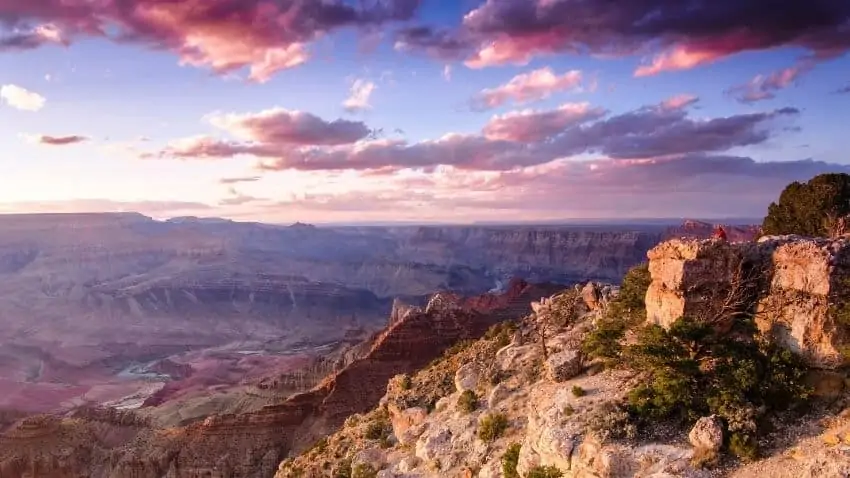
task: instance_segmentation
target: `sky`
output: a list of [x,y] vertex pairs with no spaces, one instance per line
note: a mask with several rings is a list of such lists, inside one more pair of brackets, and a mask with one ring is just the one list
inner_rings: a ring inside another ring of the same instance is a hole
[[695,217],[701,218],[760,217],[786,184],[829,172],[850,172],[850,57],[850,3],[845,0],[638,0],[618,3],[601,0],[0,0],[0,212],[136,211],[158,218],[192,215],[270,222],[438,221],[447,222]]

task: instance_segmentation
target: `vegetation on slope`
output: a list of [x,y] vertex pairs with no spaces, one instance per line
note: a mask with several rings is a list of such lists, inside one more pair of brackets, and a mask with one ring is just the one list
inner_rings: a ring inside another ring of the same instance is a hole
[[779,235],[792,234],[829,237],[849,231],[845,230],[848,225],[844,222],[850,213],[850,175],[841,173],[819,175],[804,183],[793,182],[783,190],[777,202],[771,204],[762,225],[762,233],[766,235]]

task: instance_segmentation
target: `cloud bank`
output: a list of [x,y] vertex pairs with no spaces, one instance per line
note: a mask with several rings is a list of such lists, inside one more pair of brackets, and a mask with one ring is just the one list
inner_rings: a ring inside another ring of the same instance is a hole
[[0,23],[6,31],[0,30],[0,51],[36,48],[49,43],[70,44],[84,37],[104,38],[119,43],[132,43],[159,50],[169,51],[178,56],[181,64],[206,68],[223,75],[247,67],[251,81],[264,82],[280,71],[301,65],[310,58],[309,44],[327,33],[347,27],[356,28],[376,27],[389,22],[411,19],[419,5],[419,0],[384,0],[359,4],[342,0],[239,0],[192,0],[172,1],[150,0],[104,0],[93,2],[86,0],[0,0]]

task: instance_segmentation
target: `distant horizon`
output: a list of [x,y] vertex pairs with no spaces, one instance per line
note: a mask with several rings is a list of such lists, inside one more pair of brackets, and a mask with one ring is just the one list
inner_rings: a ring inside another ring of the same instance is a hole
[[291,226],[299,224],[317,226],[349,226],[353,227],[374,226],[539,226],[543,227],[567,225],[578,226],[599,226],[656,225],[660,226],[677,225],[690,221],[737,226],[756,225],[761,224],[763,218],[749,217],[656,217],[634,218],[565,218],[546,221],[472,221],[466,222],[432,221],[360,221],[323,222],[304,220],[298,220],[290,222],[270,222],[251,220],[239,220],[218,216],[170,216],[156,217],[137,211],[83,211],[79,212],[66,212],[0,213],[0,218],[12,216],[49,216],[138,215],[159,222],[166,222],[178,220],[218,221],[240,223],[254,223],[279,226]]

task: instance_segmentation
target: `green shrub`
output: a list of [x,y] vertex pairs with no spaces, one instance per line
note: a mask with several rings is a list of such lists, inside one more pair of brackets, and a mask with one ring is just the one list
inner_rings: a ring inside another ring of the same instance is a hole
[[478,426],[478,437],[485,442],[492,442],[501,436],[508,427],[508,421],[506,416],[501,413],[492,413],[482,417]]
[[593,408],[586,418],[585,424],[588,432],[592,434],[601,442],[605,442],[612,438],[615,439],[633,439],[637,434],[637,428],[632,419],[626,407],[618,403],[612,402],[605,402],[600,405]]
[[360,463],[353,467],[352,474],[352,478],[376,478],[378,472],[374,468],[367,464],[363,463]]
[[571,416],[575,413],[575,409],[570,405],[568,404],[563,407],[562,412],[565,416]]
[[728,446],[729,452],[743,461],[748,462],[756,460],[758,457],[758,446],[754,438],[749,435],[738,433],[733,433],[730,437]]
[[328,441],[327,437],[323,437],[314,443],[308,451],[309,454],[313,452],[317,453],[321,453],[326,450],[328,445]]
[[804,183],[794,182],[788,185],[782,192],[777,202],[771,204],[762,225],[762,234],[769,235],[798,234],[808,236],[831,236],[836,219],[850,214],[850,175],[841,173],[819,175]]
[[505,321],[494,325],[486,332],[484,338],[490,340],[495,339],[497,348],[501,348],[511,343],[514,332],[516,331],[518,326],[516,322],[512,321]]
[[502,470],[504,478],[519,478],[519,475],[517,471],[517,467],[521,446],[519,443],[512,443],[507,449],[501,459]]
[[477,409],[478,403],[478,398],[474,391],[466,390],[459,395],[457,402],[457,408],[465,413],[470,413]]
[[553,466],[536,466],[528,471],[524,478],[559,478],[563,476],[563,474],[557,467]]
[[399,385],[402,390],[410,390],[412,386],[412,380],[410,376],[406,374],[402,375],[399,381]]
[[583,388],[577,385],[574,385],[571,390],[573,396],[577,397],[581,397],[586,395],[587,393]]
[[391,432],[391,426],[386,418],[382,417],[378,417],[369,423],[366,428],[364,435],[365,439],[376,440],[383,440],[387,439]]
[[333,471],[333,478],[352,478],[352,466],[350,458],[346,458],[339,461]]
[[599,321],[596,328],[587,335],[582,344],[582,349],[588,356],[605,360],[608,364],[614,364],[619,361],[622,351],[621,341],[627,330],[643,323],[646,319],[645,298],[651,280],[647,262],[631,268],[627,273],[621,283],[619,295],[609,305],[604,316]]
[[772,410],[787,408],[808,399],[809,390],[804,384],[805,369],[794,355],[759,339],[747,323],[738,328],[750,331],[751,335],[741,333],[720,335],[709,325],[684,317],[674,322],[668,331],[654,324],[639,330],[636,343],[626,351],[629,363],[638,370],[646,372],[649,379],[628,394],[631,411],[639,417],[653,420],[671,418],[689,422],[707,414],[717,414],[725,420],[730,431],[750,437],[756,433],[758,420],[761,415]]

